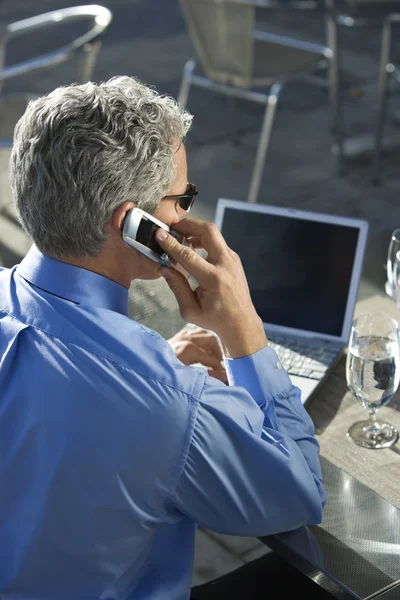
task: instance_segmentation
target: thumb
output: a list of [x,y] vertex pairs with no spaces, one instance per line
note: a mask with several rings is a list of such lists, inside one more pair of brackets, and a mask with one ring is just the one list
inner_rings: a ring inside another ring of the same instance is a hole
[[180,273],[173,268],[161,267],[159,270],[160,275],[165,279],[169,287],[174,294],[178,303],[181,315],[184,320],[195,319],[196,315],[201,311],[195,295],[190,286],[186,278]]

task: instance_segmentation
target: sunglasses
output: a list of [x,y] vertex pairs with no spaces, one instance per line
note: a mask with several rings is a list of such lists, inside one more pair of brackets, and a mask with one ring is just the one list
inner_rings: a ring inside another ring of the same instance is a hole
[[186,192],[184,194],[164,196],[163,199],[175,199],[178,203],[180,207],[183,211],[189,212],[195,200],[195,198],[198,194],[197,187],[193,184],[188,182]]

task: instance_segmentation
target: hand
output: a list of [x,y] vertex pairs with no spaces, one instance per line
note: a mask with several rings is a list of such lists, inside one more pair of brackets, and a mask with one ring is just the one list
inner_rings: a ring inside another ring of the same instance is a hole
[[183,329],[168,341],[177,357],[183,364],[187,365],[200,364],[207,368],[209,375],[227,383],[227,378],[226,371],[222,363],[223,359],[222,349],[218,340],[214,334],[203,329],[187,330]]
[[185,277],[174,269],[161,267],[159,271],[177,298],[182,318],[191,323],[215,332],[220,338],[227,355],[233,357],[245,356],[254,353],[268,344],[262,323],[256,312],[251,299],[247,283],[239,256],[229,248],[215,225],[192,219],[185,219],[174,225],[174,229],[184,234],[189,240],[194,248],[204,248],[207,253],[207,259],[203,258],[192,249],[182,245],[172,236],[160,228],[156,233],[157,241],[166,253],[197,279],[199,286],[194,292]]

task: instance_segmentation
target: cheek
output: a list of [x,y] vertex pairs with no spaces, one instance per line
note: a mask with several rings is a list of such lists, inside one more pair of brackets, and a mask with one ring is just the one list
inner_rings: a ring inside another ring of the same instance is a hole
[[167,203],[162,203],[154,214],[154,216],[164,223],[171,227],[180,220],[181,216],[175,208],[175,204],[173,200]]

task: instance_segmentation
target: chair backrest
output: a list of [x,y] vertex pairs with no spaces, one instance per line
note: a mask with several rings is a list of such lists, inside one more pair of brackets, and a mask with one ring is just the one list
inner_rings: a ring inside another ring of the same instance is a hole
[[250,87],[253,71],[253,58],[254,46],[253,33],[255,21],[255,8],[251,4],[234,0],[180,0],[187,23],[190,35],[200,62],[206,74],[211,80],[221,83],[227,83],[242,87]]
[[365,24],[368,24],[368,19],[378,18],[378,22],[384,18],[388,13],[399,11],[400,9],[400,0],[329,0],[326,2],[337,14],[348,15],[360,20],[360,23],[348,21],[348,22],[345,21],[341,24],[350,25],[363,24],[362,20],[365,19]]
[[[110,10],[102,6],[96,5],[85,5],[56,10],[9,24],[4,28],[0,29],[0,87],[2,82],[27,73],[61,64],[80,53],[83,57],[79,80],[82,84],[90,78],[96,57],[100,47],[102,38],[112,19],[112,14]],[[38,30],[56,26],[63,23],[78,21],[79,20],[90,20],[90,26],[89,31],[60,48],[51,52],[8,66],[4,66],[6,46],[10,39]]]

